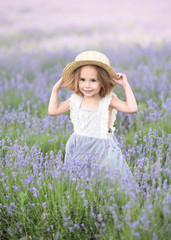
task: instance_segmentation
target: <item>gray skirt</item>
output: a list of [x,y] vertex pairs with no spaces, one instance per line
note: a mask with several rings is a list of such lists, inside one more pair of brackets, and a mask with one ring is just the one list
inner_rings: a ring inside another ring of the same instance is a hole
[[106,182],[110,187],[118,185],[121,190],[135,189],[139,188],[130,169],[122,154],[119,144],[114,134],[115,133],[108,133],[108,139],[97,138],[79,135],[73,133],[70,137],[66,145],[65,153],[65,157],[64,164],[68,167],[70,177],[79,179],[84,182],[85,181],[90,181],[93,179],[96,183],[100,181],[101,183]]

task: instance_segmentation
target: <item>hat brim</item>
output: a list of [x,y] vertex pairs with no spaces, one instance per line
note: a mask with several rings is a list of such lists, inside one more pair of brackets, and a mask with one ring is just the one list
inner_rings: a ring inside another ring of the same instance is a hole
[[70,81],[73,71],[77,69],[79,67],[86,65],[95,65],[101,67],[107,71],[109,75],[112,82],[111,82],[114,87],[116,86],[115,82],[111,79],[113,78],[117,78],[117,74],[116,73],[112,67],[102,62],[93,60],[83,60],[79,61],[75,61],[70,63],[64,68],[62,76],[64,84],[66,83],[66,84]]

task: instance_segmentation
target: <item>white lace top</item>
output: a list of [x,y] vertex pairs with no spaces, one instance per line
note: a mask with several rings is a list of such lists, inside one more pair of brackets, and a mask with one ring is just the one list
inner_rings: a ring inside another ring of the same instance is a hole
[[[80,108],[82,100],[81,96],[74,93],[71,96],[70,101],[71,99],[70,106],[70,114],[71,120],[74,126],[74,133],[80,135],[91,137],[102,138],[107,138],[109,134],[108,129],[109,109],[110,102],[113,95],[117,96],[112,92],[109,94],[101,99],[97,110],[88,110],[82,109]],[[115,129],[114,124],[116,117],[117,111],[116,109],[112,109],[111,120],[110,124],[110,128],[113,132]]]

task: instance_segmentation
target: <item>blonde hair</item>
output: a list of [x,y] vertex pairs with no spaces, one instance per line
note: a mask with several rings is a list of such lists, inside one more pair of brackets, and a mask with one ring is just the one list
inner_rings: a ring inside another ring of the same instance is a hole
[[114,86],[111,82],[110,76],[109,75],[107,71],[101,67],[94,65],[92,65],[88,64],[90,65],[86,65],[79,67],[73,71],[72,75],[70,80],[66,86],[68,88],[77,94],[81,95],[81,96],[83,95],[79,89],[79,85],[80,75],[82,67],[87,66],[95,66],[97,70],[97,77],[99,82],[101,86],[101,88],[99,92],[99,94],[101,97],[105,97],[106,95],[110,93],[110,92]]

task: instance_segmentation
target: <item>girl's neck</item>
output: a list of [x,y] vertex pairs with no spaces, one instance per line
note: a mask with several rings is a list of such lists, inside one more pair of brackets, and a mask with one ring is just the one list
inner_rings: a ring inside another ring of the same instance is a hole
[[90,97],[86,96],[83,96],[80,108],[90,110],[97,110],[100,103],[101,98],[99,94],[98,96],[94,96]]
[[100,95],[90,96],[91,97],[87,96],[84,95],[83,98],[83,100],[88,101],[100,101],[101,99]]

